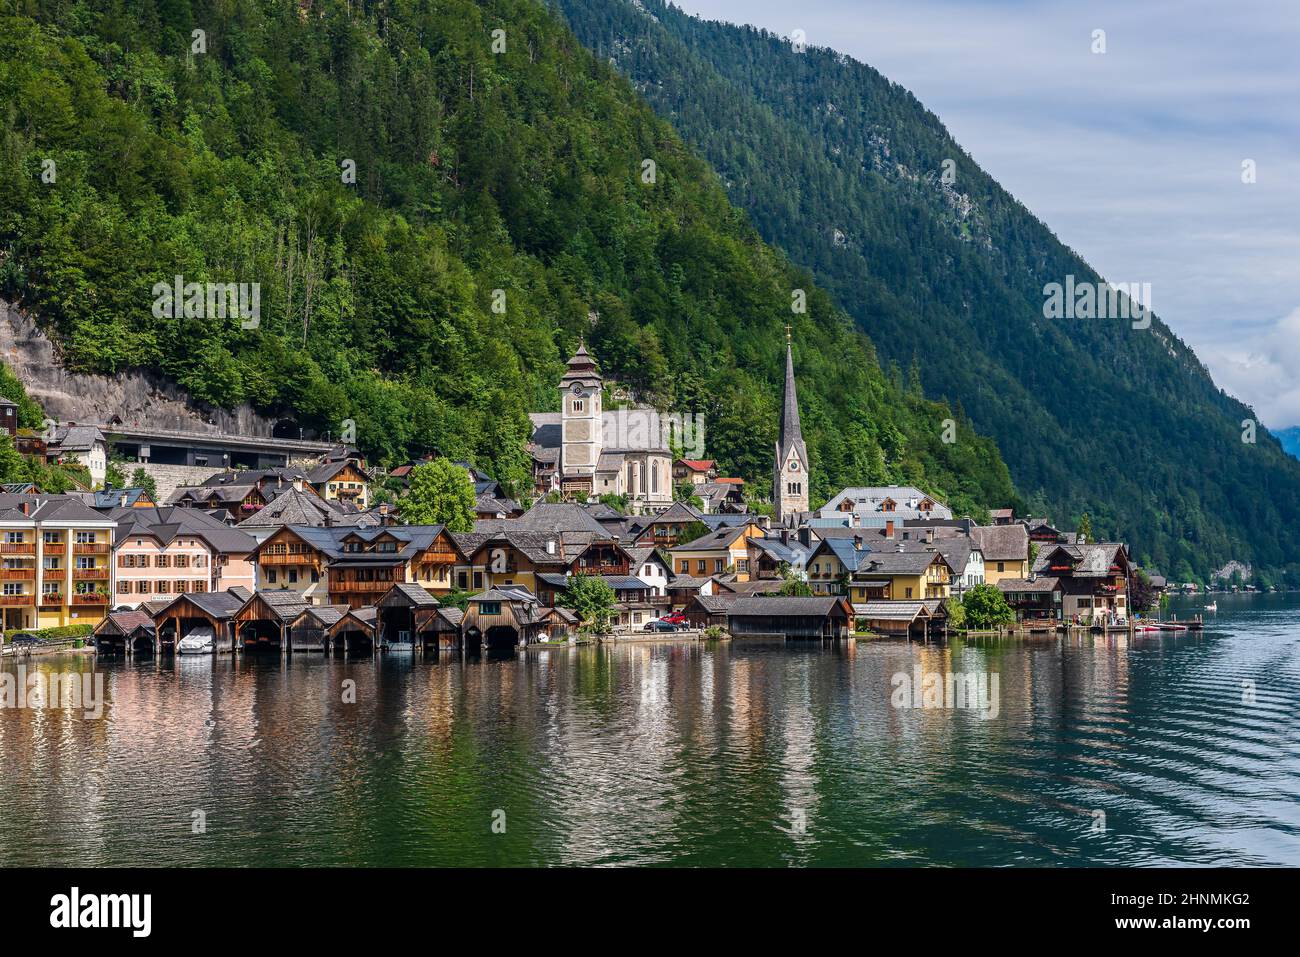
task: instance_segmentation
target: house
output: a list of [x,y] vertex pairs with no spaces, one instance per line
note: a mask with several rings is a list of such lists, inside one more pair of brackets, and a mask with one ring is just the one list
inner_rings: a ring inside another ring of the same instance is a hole
[[670,609],[676,611],[682,610],[689,606],[696,596],[709,596],[715,593],[715,581],[710,577],[692,576],[677,574],[668,582],[667,591]]
[[5,397],[0,397],[0,429],[7,433],[12,439],[16,439],[18,428],[19,409],[17,403]]
[[690,542],[673,547],[670,552],[675,573],[683,575],[712,576],[734,571],[740,580],[749,580],[751,559],[750,540],[763,536],[763,529],[754,521],[734,526],[725,526],[707,533]]
[[155,626],[152,616],[141,608],[110,612],[93,629],[94,643],[98,655],[151,652],[154,646]]
[[299,525],[315,527],[339,526],[369,528],[392,523],[388,505],[382,505],[364,512],[345,511],[335,502],[327,501],[311,490],[307,491],[291,488],[278,494],[267,504],[249,514],[236,524],[239,529],[261,542],[285,525]]
[[148,508],[157,506],[146,488],[136,487],[119,489],[107,484],[103,489],[88,493],[82,493],[84,501],[92,507],[102,511],[123,507]]
[[116,573],[113,600],[115,607],[137,607],[145,602],[193,592],[220,592],[232,587],[256,588],[256,574],[252,559],[257,543],[251,536],[202,511],[172,506],[135,507],[129,506],[108,509],[106,514],[118,523],[113,550]]
[[917,488],[909,486],[884,486],[880,487],[853,487],[843,489],[828,501],[815,515],[821,519],[847,519],[851,527],[883,527],[887,519],[900,526],[905,520],[920,519],[952,519],[951,509]]
[[1029,558],[1030,538],[1025,526],[1017,523],[1008,525],[978,526],[971,530],[971,538],[983,554],[985,583],[995,585],[1004,578],[1023,579],[1029,576]]
[[699,460],[682,458],[674,461],[672,472],[675,485],[688,484],[695,486],[703,485],[717,478],[716,464],[714,460]]
[[705,514],[744,514],[748,509],[744,494],[744,483],[742,479],[734,478],[720,478],[694,487],[694,493],[703,502]]
[[581,343],[558,383],[561,412],[530,414],[533,429],[528,447],[534,463],[534,485],[541,495],[558,489],[567,498],[596,498],[603,495],[625,496],[633,513],[664,511],[673,504],[672,454],[667,444],[668,421],[652,408],[603,409],[604,382],[593,359]]
[[108,610],[114,582],[112,556],[117,521],[91,508],[73,495],[26,495],[0,494],[0,609],[4,631],[100,622]]
[[698,594],[689,601],[683,609],[692,628],[701,629],[712,627],[727,627],[727,618],[729,610],[742,596],[732,593],[715,595]]
[[252,598],[245,589],[237,588],[219,592],[188,593],[177,596],[152,613],[158,653],[173,653],[181,640],[192,635],[205,635],[211,638],[218,652],[234,650],[235,623],[237,614]]
[[871,552],[867,555],[850,578],[849,587],[850,598],[854,606],[872,601],[916,601],[930,599],[944,599],[950,596],[953,569],[938,550],[905,550]]
[[806,580],[816,595],[848,595],[848,581],[873,552],[865,537],[859,532],[850,538],[834,537],[820,539],[813,548],[806,565]]
[[323,463],[306,471],[306,481],[322,499],[332,502],[345,501],[364,511],[370,507],[372,478],[354,459],[342,459]]
[[1034,576],[1059,577],[1061,589],[1061,616],[1063,620],[1085,624],[1117,624],[1127,621],[1129,581],[1134,569],[1125,544],[1101,542],[1085,544],[1044,546],[1036,557],[1033,567]]
[[993,525],[1008,525],[1015,522],[1014,508],[990,509],[990,520]]
[[733,637],[770,637],[824,639],[848,638],[854,630],[854,612],[848,601],[841,597],[752,596],[738,599],[727,610],[727,627]]
[[79,463],[88,469],[92,485],[99,486],[105,482],[108,459],[106,438],[99,428],[94,426],[78,426],[74,422],[55,427],[52,438],[48,441],[46,452],[47,462],[66,464],[73,462]]
[[997,582],[997,586],[1021,622],[1060,622],[1063,617],[1063,590],[1060,577],[1040,576],[1029,579],[1003,578]]

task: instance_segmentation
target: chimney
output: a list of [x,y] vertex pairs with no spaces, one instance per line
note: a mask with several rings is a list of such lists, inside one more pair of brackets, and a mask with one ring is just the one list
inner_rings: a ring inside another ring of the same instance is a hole
[[893,519],[887,519],[885,523],[885,537],[891,539],[894,537],[894,523]]
[[925,539],[928,544],[933,544],[935,535],[934,534],[934,528],[929,526],[926,530],[926,534]]
[[552,539],[546,541],[546,550],[548,554],[553,555],[556,553],[556,542]]
[[855,551],[861,551],[863,547],[864,543],[863,539],[861,535],[855,535],[853,540],[854,546]]
[[22,510],[24,516],[30,516],[30,502],[24,501],[21,506]]

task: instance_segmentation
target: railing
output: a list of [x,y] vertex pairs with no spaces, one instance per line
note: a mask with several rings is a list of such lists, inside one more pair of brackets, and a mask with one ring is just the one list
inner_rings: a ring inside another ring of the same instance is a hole
[[43,593],[40,597],[40,604],[43,606],[61,606],[64,602],[64,597],[62,592],[55,592],[53,593]]
[[43,553],[46,555],[63,555],[66,551],[66,547],[65,543],[50,543],[48,542],[43,544]]
[[8,568],[4,569],[0,569],[0,580],[34,580],[35,576],[35,568],[29,568],[17,569]]
[[319,566],[320,562],[319,554],[314,553],[263,553],[258,556],[258,562],[262,565],[314,565]]
[[12,554],[35,555],[35,543],[5,543],[0,543],[0,554]]
[[35,604],[35,595],[31,594],[21,594],[19,595],[0,595],[0,606],[29,606]]
[[96,542],[94,543],[78,543],[74,544],[74,554],[107,554],[110,550],[110,544]]
[[77,593],[72,595],[72,603],[76,605],[107,604],[108,600],[107,594],[99,593]]
[[107,580],[109,576],[109,570],[106,568],[78,568],[73,570],[73,580]]
[[343,593],[350,592],[387,592],[392,586],[394,581],[345,581],[331,580],[329,584],[331,592]]

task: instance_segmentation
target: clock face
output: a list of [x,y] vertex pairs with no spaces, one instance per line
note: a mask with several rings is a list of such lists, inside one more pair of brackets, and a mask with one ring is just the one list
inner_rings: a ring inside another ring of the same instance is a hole
[[583,389],[580,383],[576,382],[572,384],[571,389],[572,395],[579,396],[583,395]]
[[791,460],[790,467],[791,471],[796,472],[799,470],[799,463],[795,460]]

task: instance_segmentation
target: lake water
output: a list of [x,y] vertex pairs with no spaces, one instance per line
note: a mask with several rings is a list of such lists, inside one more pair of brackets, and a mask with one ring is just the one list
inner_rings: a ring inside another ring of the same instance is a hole
[[[109,700],[101,720],[60,709],[0,709],[0,865],[393,865],[636,864],[735,865],[1300,864],[1300,596],[1219,597],[1220,611],[1202,635],[916,643],[792,644],[735,641],[706,645],[645,644],[531,651],[502,658],[370,661],[193,659],[100,663]],[[994,709],[896,707],[895,675],[912,677],[932,674],[997,675]],[[96,668],[94,659],[70,657],[28,661],[28,673]]]

